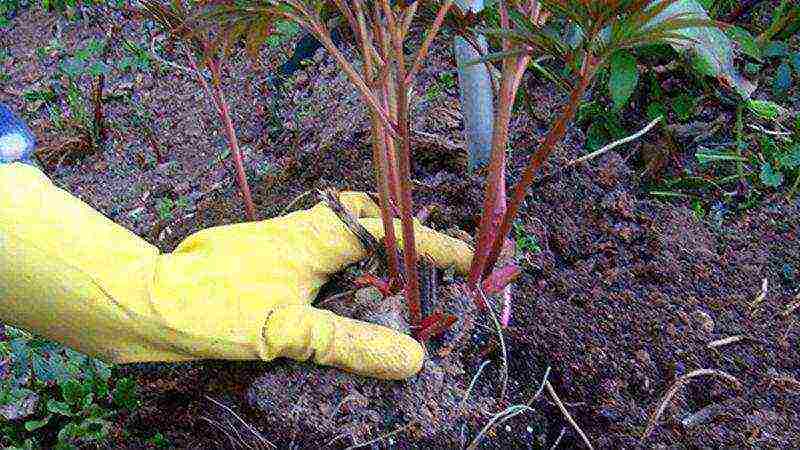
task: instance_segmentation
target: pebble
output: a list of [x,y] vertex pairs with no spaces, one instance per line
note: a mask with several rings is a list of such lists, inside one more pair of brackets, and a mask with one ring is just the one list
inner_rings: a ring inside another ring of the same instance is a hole
[[709,314],[699,310],[695,312],[695,318],[700,325],[701,329],[707,333],[713,333],[715,325],[714,321]]

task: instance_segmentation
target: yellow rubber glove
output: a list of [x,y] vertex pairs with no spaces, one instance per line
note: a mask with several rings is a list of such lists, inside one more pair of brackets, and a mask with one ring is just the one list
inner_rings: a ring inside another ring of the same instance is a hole
[[[423,349],[415,340],[390,329],[345,318],[309,305],[330,274],[366,256],[358,240],[325,204],[266,221],[210,228],[186,238],[172,254],[165,254],[54,185],[37,168],[15,163],[0,165],[0,321],[29,330],[93,356],[113,362],[172,361],[199,359],[272,359],[280,357],[314,361],[364,375],[387,379],[402,379],[417,373],[422,364]],[[473,251],[463,242],[418,225],[417,234],[419,252],[428,254],[441,266],[453,265],[466,274]],[[365,194],[341,194],[341,200],[377,238],[383,237],[377,206]]]

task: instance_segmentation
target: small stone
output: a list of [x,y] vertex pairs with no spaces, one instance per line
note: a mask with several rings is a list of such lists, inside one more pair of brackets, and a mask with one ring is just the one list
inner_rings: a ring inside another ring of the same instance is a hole
[[653,365],[652,360],[649,354],[646,350],[643,349],[635,351],[635,355],[636,359],[642,364],[647,365]]
[[700,325],[701,329],[707,333],[713,333],[715,325],[713,320],[710,315],[702,311],[697,310],[694,315],[696,320]]

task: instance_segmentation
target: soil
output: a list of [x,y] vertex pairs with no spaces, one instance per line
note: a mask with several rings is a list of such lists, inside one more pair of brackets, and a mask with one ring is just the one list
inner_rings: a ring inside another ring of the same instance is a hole
[[[175,448],[271,448],[264,440],[283,448],[348,447],[393,434],[370,445],[379,448],[454,448],[471,442],[496,412],[528,401],[531,409],[487,431],[480,448],[548,448],[559,439],[560,448],[580,448],[583,443],[548,393],[536,395],[546,375],[565,407],[596,448],[800,448],[800,310],[786,311],[798,297],[800,202],[778,191],[743,212],[729,206],[699,218],[687,200],[665,203],[647,193],[653,180],[685,169],[693,152],[671,155],[657,171],[648,172],[647,148],[664,148],[667,138],[661,130],[568,171],[555,170],[584,153],[585,134],[575,126],[544,169],[550,176],[540,181],[522,209],[519,230],[536,238],[537,247],[516,254],[525,271],[512,289],[513,319],[504,334],[508,375],[507,393],[501,396],[503,375],[502,350],[488,316],[471,309],[455,282],[442,284],[437,297],[462,319],[449,334],[429,344],[429,357],[421,374],[405,382],[375,381],[292,361],[121,365],[119,373],[134,376],[141,387],[142,408],[118,418],[110,448],[148,448],[147,438],[160,431]],[[106,150],[46,170],[53,181],[166,252],[196,230],[245,220],[229,159],[219,161],[226,144],[211,106],[191,76],[171,68],[109,79],[108,91],[131,89],[128,99],[107,101],[110,136]],[[294,199],[315,189],[370,190],[372,177],[367,121],[355,93],[325,54],[319,51],[308,69],[292,78],[282,96],[267,93],[266,73],[283,62],[292,45],[263,50],[257,65],[238,53],[229,60],[226,91],[242,145],[259,217],[263,219],[315,203],[315,195]],[[415,131],[414,199],[417,206],[438,205],[428,224],[440,230],[458,228],[472,234],[476,226],[482,198],[482,178],[465,174],[456,88],[434,98],[425,96],[440,70],[453,68],[447,48],[437,48],[412,101]],[[32,109],[20,96],[26,89],[51,82],[56,57],[36,58],[34,50],[58,35],[67,50],[103,33],[104,17],[86,17],[79,24],[27,9],[0,36],[11,56],[2,68],[11,76],[0,88],[0,101],[25,112],[40,142],[47,146],[60,139],[44,108]],[[534,109],[515,115],[509,169],[512,184],[564,97],[547,84],[529,80]],[[645,440],[642,436],[659,405],[676,380],[699,369],[723,370],[738,382],[709,374],[682,382]],[[357,299],[332,303],[337,312],[370,320],[376,314]],[[160,218],[159,200],[189,198],[189,205]],[[139,24],[111,15],[123,25],[122,36],[141,41]],[[732,115],[731,107],[710,102],[708,121]],[[399,304],[388,299],[383,312],[403,316]],[[149,110],[153,116],[134,126],[129,118]],[[454,342],[460,329],[465,335],[445,357],[440,352]],[[146,163],[158,145],[162,163]],[[487,360],[464,405],[468,386]],[[679,135],[677,145],[690,147]]]

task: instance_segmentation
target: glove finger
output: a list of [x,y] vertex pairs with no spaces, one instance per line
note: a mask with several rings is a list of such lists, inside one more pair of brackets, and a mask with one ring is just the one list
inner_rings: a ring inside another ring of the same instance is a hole
[[[338,193],[338,198],[341,204],[353,214],[357,218],[377,218],[381,217],[380,207],[375,203],[369,195],[363,192],[348,192],[350,191]],[[324,207],[324,202],[322,204]]]
[[414,375],[420,370],[425,352],[421,345],[410,337],[385,327],[335,315],[329,311],[299,305],[281,307],[272,311],[263,326],[259,351],[262,359],[269,360],[279,357],[286,357],[300,361],[311,359],[318,364],[336,367],[360,375],[389,380],[400,380]]
[[[459,274],[464,275],[468,274],[473,255],[473,250],[467,243],[424,226],[415,221],[414,227],[416,247],[418,255],[427,255],[432,258],[438,267],[443,268],[454,266]],[[379,240],[383,239],[384,233],[383,224],[380,219],[370,218],[358,220],[369,232]],[[402,246],[402,231],[400,219],[394,219],[395,235],[398,239],[398,246]]]

